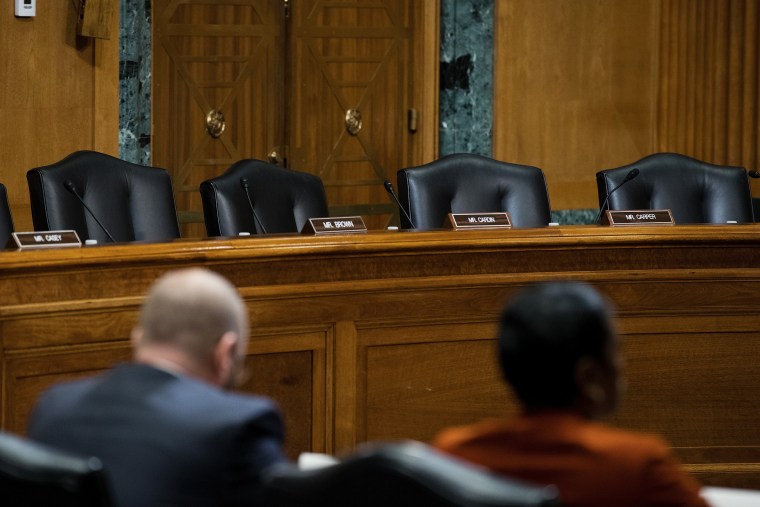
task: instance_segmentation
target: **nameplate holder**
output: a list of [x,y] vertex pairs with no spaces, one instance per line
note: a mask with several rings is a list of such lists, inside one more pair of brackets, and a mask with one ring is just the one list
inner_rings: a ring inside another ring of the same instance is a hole
[[367,232],[367,228],[361,216],[348,216],[344,217],[310,218],[304,225],[301,234],[316,235],[340,234],[353,233],[363,233]]
[[675,223],[670,210],[667,209],[663,210],[614,210],[616,211],[607,210],[602,221],[602,225],[609,225],[614,227],[629,226],[673,226]]
[[447,219],[444,224],[445,228],[456,230],[483,229],[510,229],[512,226],[508,212],[491,212],[489,213],[449,213]]
[[60,248],[73,247],[81,247],[81,242],[75,230],[61,230],[58,231],[20,232],[12,233],[8,243],[8,247],[24,250],[31,249]]

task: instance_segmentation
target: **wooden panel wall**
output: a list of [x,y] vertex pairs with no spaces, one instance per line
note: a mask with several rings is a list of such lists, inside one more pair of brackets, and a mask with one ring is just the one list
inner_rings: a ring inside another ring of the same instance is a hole
[[[676,151],[715,163],[737,165],[751,169],[758,168],[760,149],[758,126],[758,100],[760,93],[760,82],[758,74],[758,37],[759,21],[757,0],[729,0],[721,1],[667,0],[662,2],[661,65],[658,116],[658,139],[657,146],[660,151]],[[760,185],[756,185],[756,194],[760,196]]]
[[[395,180],[396,170],[432,160],[437,152],[437,125],[438,1],[410,2],[405,0],[338,3],[307,0],[292,2],[286,18],[283,3],[270,0],[218,0],[210,3],[193,0],[153,0],[153,163],[172,172],[183,237],[205,236],[198,185],[204,180],[216,176],[242,158],[268,159],[272,153],[281,165],[319,175],[324,181],[332,214],[362,214],[369,228],[384,228],[397,211],[382,186],[383,179]],[[207,113],[215,108],[225,115],[226,128],[218,139],[210,138],[204,127]],[[346,109],[358,109],[363,116],[363,128],[355,137],[345,130]],[[409,132],[407,120],[410,108],[418,111],[417,132]]]
[[760,323],[755,296],[760,292],[760,224],[737,227],[686,226],[637,228],[557,227],[503,231],[420,231],[413,234],[384,231],[338,236],[272,235],[268,237],[102,246],[91,248],[0,253],[0,380],[0,428],[22,433],[38,392],[55,382],[95,373],[129,357],[129,335],[146,290],[165,270],[204,265],[231,280],[239,289],[248,308],[252,331],[246,366],[250,376],[243,389],[273,397],[284,411],[288,454],[293,457],[306,450],[342,454],[364,441],[391,441],[410,438],[428,441],[443,428],[519,410],[500,377],[494,354],[494,335],[503,302],[524,285],[553,279],[584,280],[599,288],[615,305],[626,360],[627,393],[614,420],[621,427],[664,435],[687,466],[707,485],[760,488],[760,435],[755,426],[760,417]]
[[546,172],[553,209],[597,207],[594,174],[598,170],[628,163],[650,153],[654,144],[659,2],[655,0],[624,2],[616,0],[585,1],[571,0],[499,0],[496,5],[495,47],[494,128],[493,154],[495,158],[538,166]]
[[[7,185],[16,230],[32,230],[28,191],[25,175],[30,168],[51,163],[77,150],[93,149],[114,155],[118,155],[118,39],[114,36],[109,40],[82,38],[76,35],[77,14],[73,1],[38,2],[36,18],[14,18],[11,1],[0,10],[0,161],[0,181]],[[118,34],[118,9],[113,9],[110,34]]]
[[[152,117],[153,121],[152,164],[171,171],[183,237],[205,237],[199,187],[202,181],[220,174],[235,162],[244,158],[266,159],[269,153],[284,144],[283,54],[284,12],[281,3],[264,0],[228,0],[213,2],[154,0],[152,6],[153,32]],[[221,136],[214,138],[206,130],[206,117],[213,109],[224,114],[225,128]]]
[[[760,155],[758,108],[760,92],[758,44],[760,17],[757,0],[676,0],[621,2],[614,0],[587,1],[571,0],[498,0],[495,41],[494,158],[540,166],[546,172],[553,209],[598,207],[593,174],[599,170],[629,163],[657,151],[675,151],[713,163],[741,165],[749,169],[757,168]],[[760,182],[753,180],[754,194],[760,196]]]
[[[409,2],[405,0],[378,2],[366,0],[343,4],[310,0],[293,2],[291,19],[292,53],[288,55],[292,71],[289,149],[290,168],[315,173],[323,180],[332,214],[348,215],[361,214],[369,228],[383,228],[397,221],[397,206],[390,201],[382,183],[386,180],[394,180],[398,169],[421,163],[423,146],[431,133],[436,131],[434,109],[427,109],[422,90],[437,87],[436,73],[426,74],[428,62],[437,55],[436,47],[429,47],[431,32],[428,28],[439,19],[431,15],[430,8],[439,2]],[[353,134],[348,131],[345,120],[348,110],[359,111],[362,119],[361,129]],[[415,131],[410,130],[408,121],[410,109],[418,111],[419,120]]]

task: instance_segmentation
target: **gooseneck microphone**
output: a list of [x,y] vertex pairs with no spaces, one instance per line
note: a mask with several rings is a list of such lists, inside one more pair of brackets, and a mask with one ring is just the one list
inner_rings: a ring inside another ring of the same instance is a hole
[[613,193],[625,184],[638,176],[640,172],[638,168],[634,168],[628,172],[623,181],[613,188],[607,195],[604,201],[594,222],[594,224],[599,224],[602,214],[607,206],[610,198]]
[[412,228],[415,229],[417,228],[406,209],[402,205],[394,189],[392,183],[388,180],[384,180],[384,186],[386,190],[391,196],[394,200],[409,222]]
[[109,238],[111,242],[116,242],[114,238],[106,228],[101,222],[95,214],[89,207],[78,192],[75,184],[70,180],[65,180],[62,185],[77,198],[83,206]]
[[255,211],[249,191],[249,184],[247,178],[241,176],[240,183],[244,191],[247,198],[248,203],[255,221],[257,222],[263,234],[268,234],[262,222]]

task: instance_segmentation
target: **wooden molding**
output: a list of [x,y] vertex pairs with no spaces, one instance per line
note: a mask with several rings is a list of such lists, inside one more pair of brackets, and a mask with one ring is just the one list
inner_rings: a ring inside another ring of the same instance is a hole
[[[78,5],[78,15],[77,32],[79,36],[103,39],[110,39],[113,27],[111,21],[115,10],[114,8],[115,0],[79,0]],[[118,33],[118,26],[115,32]]]

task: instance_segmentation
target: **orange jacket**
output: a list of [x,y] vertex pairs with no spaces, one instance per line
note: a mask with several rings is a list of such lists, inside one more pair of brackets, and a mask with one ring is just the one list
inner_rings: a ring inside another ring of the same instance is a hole
[[567,507],[602,507],[689,506],[707,507],[707,503],[699,496],[699,484],[681,468],[663,440],[657,437],[614,429],[565,412],[546,412],[520,416],[511,420],[501,419],[486,420],[474,425],[444,430],[435,440],[434,445],[444,451],[488,468],[500,474],[540,484],[553,484],[557,486],[563,504]]

